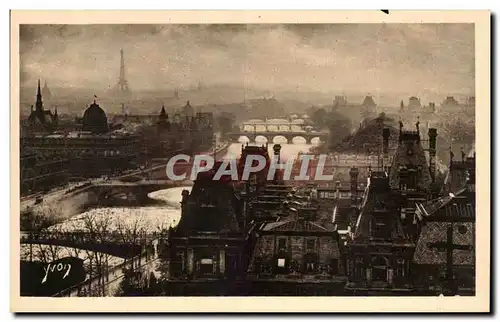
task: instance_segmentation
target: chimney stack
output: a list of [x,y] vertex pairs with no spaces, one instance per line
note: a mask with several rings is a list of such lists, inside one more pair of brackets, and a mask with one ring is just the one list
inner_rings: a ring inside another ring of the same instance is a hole
[[388,157],[388,152],[390,133],[390,129],[388,128],[384,128],[383,131],[382,135],[383,137],[383,153],[384,159],[387,159]]
[[[281,146],[280,144],[275,144],[273,147],[273,152],[278,164],[281,162],[280,156]],[[274,180],[273,180],[275,183],[282,180],[283,178],[281,169],[277,169],[274,176]],[[266,142],[266,151],[268,146]]]
[[429,140],[429,169],[432,181],[433,182],[435,181],[436,167],[436,149],[437,133],[437,129],[435,128],[429,128],[428,132]]

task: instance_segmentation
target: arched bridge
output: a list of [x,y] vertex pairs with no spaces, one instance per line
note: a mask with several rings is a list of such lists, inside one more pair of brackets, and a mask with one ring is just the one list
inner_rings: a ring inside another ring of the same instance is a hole
[[146,248],[151,247],[159,241],[164,239],[166,235],[161,234],[157,234],[121,232],[81,232],[41,231],[43,232],[21,232],[20,243],[23,244],[49,245],[75,248],[108,254],[113,256],[125,258],[130,258],[138,255]]
[[308,132],[302,132],[280,131],[255,131],[253,132],[242,131],[238,132],[227,133],[227,138],[233,141],[237,142],[240,137],[247,137],[253,143],[258,136],[266,138],[268,142],[273,142],[274,139],[279,136],[284,137],[288,142],[292,142],[293,139],[303,137],[308,143],[312,143],[311,141],[316,138],[319,138],[322,142],[326,142],[329,136],[329,132],[318,132],[314,131]]

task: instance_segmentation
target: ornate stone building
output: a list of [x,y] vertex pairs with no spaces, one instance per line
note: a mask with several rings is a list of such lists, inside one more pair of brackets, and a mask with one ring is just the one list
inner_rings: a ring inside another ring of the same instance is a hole
[[210,149],[214,141],[213,122],[213,113],[195,113],[193,108],[188,101],[185,106],[181,109],[181,113],[175,113],[171,119],[167,113],[163,105],[158,117],[157,126],[157,136],[148,145],[152,145],[151,150],[155,151],[152,157],[166,157],[176,151],[194,152],[199,150]]
[[35,108],[34,110],[32,105],[31,108],[31,112],[26,123],[21,125],[26,133],[41,132],[51,132],[57,129],[58,123],[58,117],[57,108],[53,112],[44,109],[42,98],[42,93],[40,87],[40,80],[38,80]]
[[390,179],[386,172],[374,171],[369,178],[361,210],[350,238],[347,242],[348,254],[348,259],[347,263],[349,280],[346,286],[346,292],[355,295],[385,295],[406,294],[413,289],[409,281],[409,270],[411,259],[415,246],[413,242],[405,232],[399,213],[399,206],[396,201],[398,197],[390,189]]
[[21,195],[24,195],[51,188],[66,183],[68,179],[68,159],[56,155],[52,156],[38,155],[35,153],[29,153],[28,151],[24,151],[20,158],[20,191]]
[[247,275],[248,287],[252,295],[272,295],[277,296],[310,295],[335,295],[342,292],[345,282],[345,265],[342,247],[338,233],[333,228],[326,228],[315,222],[317,211],[317,206],[307,205],[293,205],[294,214],[278,221],[263,224],[256,232],[257,238]]
[[418,221],[415,214],[415,204],[418,202],[424,202],[432,197],[431,192],[431,186],[435,169],[434,159],[435,155],[437,131],[432,129],[429,133],[430,159],[426,157],[425,150],[421,140],[419,128],[419,123],[416,124],[416,131],[403,130],[403,125],[401,121],[400,125],[399,144],[392,158],[388,172],[388,177],[390,188],[394,193],[398,202],[398,207],[405,231],[413,241],[417,238],[419,229],[418,225]]
[[139,140],[138,136],[127,133],[109,131],[106,114],[102,108],[95,102],[85,110],[82,122],[82,131],[42,133],[32,133],[21,137],[21,150],[36,153],[38,159],[68,160],[67,164],[69,177],[74,179],[96,177],[106,174],[107,175],[117,174],[126,169],[139,167],[138,160],[139,149],[138,144]]
[[105,133],[109,131],[108,122],[106,114],[102,108],[96,103],[96,100],[91,104],[85,111],[83,115],[82,124],[82,131],[89,132],[96,134]]
[[[190,193],[186,190],[183,191],[181,219],[177,227],[169,230],[168,242],[162,256],[166,262],[165,285],[165,295],[237,295],[244,291],[243,284],[244,275],[248,262],[248,249],[247,237],[241,212],[240,203],[229,178],[222,178],[222,180],[213,180],[216,171],[200,172]],[[216,164],[214,168],[217,169],[220,164]]]

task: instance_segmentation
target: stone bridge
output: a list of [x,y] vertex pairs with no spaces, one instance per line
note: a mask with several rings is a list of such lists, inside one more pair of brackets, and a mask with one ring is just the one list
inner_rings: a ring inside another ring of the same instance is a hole
[[125,196],[127,200],[135,200],[140,203],[149,199],[148,194],[155,191],[177,187],[184,186],[188,183],[184,181],[164,180],[143,180],[130,182],[114,180],[112,181],[107,181],[95,183],[92,186],[92,190],[96,195],[98,200],[112,199],[116,197]]
[[21,232],[20,244],[52,245],[56,246],[76,248],[86,250],[103,253],[118,257],[129,258],[139,255],[144,249],[149,249],[160,240],[166,238],[163,234],[155,234],[120,232],[72,232],[50,231],[46,230],[41,232]]
[[255,139],[259,136],[266,138],[268,142],[272,143],[275,138],[279,136],[285,137],[285,138],[290,144],[294,138],[301,137],[305,139],[308,143],[312,143],[312,139],[319,138],[322,142],[326,142],[329,136],[329,132],[317,132],[313,131],[309,132],[303,132],[281,131],[255,131],[251,132],[247,131],[241,131],[237,132],[232,132],[227,134],[227,138],[232,141],[237,142],[239,138],[243,136],[248,138],[251,142],[255,142]]

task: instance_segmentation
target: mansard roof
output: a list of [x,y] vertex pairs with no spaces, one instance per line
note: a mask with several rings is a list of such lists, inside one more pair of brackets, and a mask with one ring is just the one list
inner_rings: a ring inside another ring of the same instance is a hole
[[190,232],[194,231],[207,232],[239,232],[240,211],[238,202],[232,185],[220,180],[211,180],[210,171],[200,173],[192,188],[191,193],[186,197],[181,219],[176,229],[181,232]]
[[400,142],[394,155],[389,176],[389,182],[392,189],[399,189],[400,179],[400,171],[405,168],[413,168],[418,170],[420,174],[417,174],[417,188],[423,190],[428,189],[431,182],[431,178],[427,163],[427,159],[423,148],[421,144],[419,132],[413,131],[402,131],[400,134]]
[[[377,205],[383,204],[387,210],[384,215],[392,217],[391,224],[391,240],[395,242],[401,241],[406,242],[410,240],[404,231],[399,215],[396,211],[397,209],[394,198],[391,191],[387,188],[389,177],[382,178],[378,172],[376,177],[371,178],[367,187],[366,190],[360,213],[357,220],[354,232],[354,241],[369,241],[371,236],[370,225],[373,215],[377,211],[375,206]],[[379,188],[383,188],[384,186],[386,187],[385,191]]]

